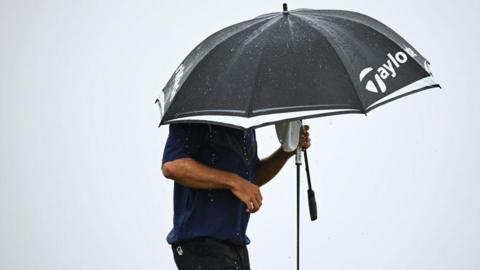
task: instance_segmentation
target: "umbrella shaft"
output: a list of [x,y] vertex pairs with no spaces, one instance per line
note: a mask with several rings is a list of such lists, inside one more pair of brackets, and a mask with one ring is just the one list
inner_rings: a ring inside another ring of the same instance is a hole
[[299,270],[300,256],[300,165],[302,165],[298,163],[296,164],[297,170],[297,185],[296,189],[297,193],[297,210],[296,208],[297,214],[297,240],[297,247],[296,254],[297,260],[296,269]]

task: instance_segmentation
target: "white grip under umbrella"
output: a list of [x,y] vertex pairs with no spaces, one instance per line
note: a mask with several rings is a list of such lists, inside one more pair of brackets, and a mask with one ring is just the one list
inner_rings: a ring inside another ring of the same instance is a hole
[[277,137],[282,146],[282,149],[286,152],[291,152],[297,149],[299,141],[299,135],[302,124],[301,120],[295,120],[293,121],[286,121],[275,124],[276,134],[277,132]]

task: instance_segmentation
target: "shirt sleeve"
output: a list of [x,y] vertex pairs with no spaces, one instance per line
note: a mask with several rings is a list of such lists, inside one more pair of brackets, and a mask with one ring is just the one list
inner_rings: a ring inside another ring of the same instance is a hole
[[189,157],[195,159],[198,155],[202,146],[206,143],[206,133],[208,129],[208,125],[204,124],[182,123],[176,124],[169,124],[169,134],[165,146],[163,154],[162,165],[167,162],[182,158]]

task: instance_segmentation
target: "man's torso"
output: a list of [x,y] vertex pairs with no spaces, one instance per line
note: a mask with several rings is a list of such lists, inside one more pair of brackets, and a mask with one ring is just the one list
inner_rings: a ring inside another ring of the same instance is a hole
[[[194,189],[175,183],[174,188],[174,227],[168,235],[167,240],[170,244],[176,244],[200,237],[211,237],[229,242],[238,245],[244,245],[250,242],[246,234],[246,230],[249,218],[249,214],[245,211],[245,205],[233,195],[231,191],[224,189]],[[188,156],[207,166],[234,173],[251,182],[255,183],[255,167],[259,163],[254,129],[244,131],[220,126],[201,124],[171,124],[170,132],[164,154],[164,162],[180,157]]]

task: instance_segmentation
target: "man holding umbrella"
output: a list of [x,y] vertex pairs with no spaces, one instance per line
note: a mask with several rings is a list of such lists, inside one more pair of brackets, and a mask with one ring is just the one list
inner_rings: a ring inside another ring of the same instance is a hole
[[[173,244],[176,261],[181,269],[189,268],[189,260],[212,269],[221,263],[205,264],[206,258],[216,256],[218,261],[230,261],[248,269],[248,256],[244,246],[250,242],[245,234],[249,213],[258,211],[262,202],[259,187],[273,178],[293,153],[282,152],[283,147],[261,162],[257,157],[254,128],[275,124],[278,138],[298,138],[298,129],[293,133],[294,122],[309,118],[348,114],[365,114],[392,101],[426,90],[441,87],[435,81],[430,69],[430,62],[409,43],[389,27],[370,17],[353,11],[300,9],[289,11],[287,5],[283,3],[283,12],[268,13],[225,28],[211,35],[197,46],[178,67],[156,100],[160,110],[160,125],[170,125],[170,134],[165,151],[163,171],[167,177],[176,180],[174,228],[168,236],[168,241]],[[297,270],[300,264],[299,194],[301,151],[296,150],[297,181]],[[308,195],[311,220],[316,219],[316,207],[314,194],[309,182]],[[308,133],[304,130],[299,146],[309,147]],[[297,141],[282,140],[282,145],[290,149],[297,147]],[[306,172],[309,179],[307,152],[304,151]],[[190,255],[194,250],[199,256],[194,259]],[[203,239],[186,244],[182,241]]]
[[[165,146],[162,169],[164,176],[175,181],[174,188],[174,226],[166,240],[172,245],[175,261],[179,269],[223,269],[227,268],[242,269],[249,269],[249,260],[246,246],[250,241],[246,235],[246,230],[250,214],[258,211],[263,203],[259,187],[270,181],[279,171],[295,152],[285,152],[281,147],[265,159],[260,160],[257,155],[255,129],[242,130],[216,125],[193,123],[170,124],[168,138]],[[300,130],[299,146],[305,149],[311,145],[307,125]]]

